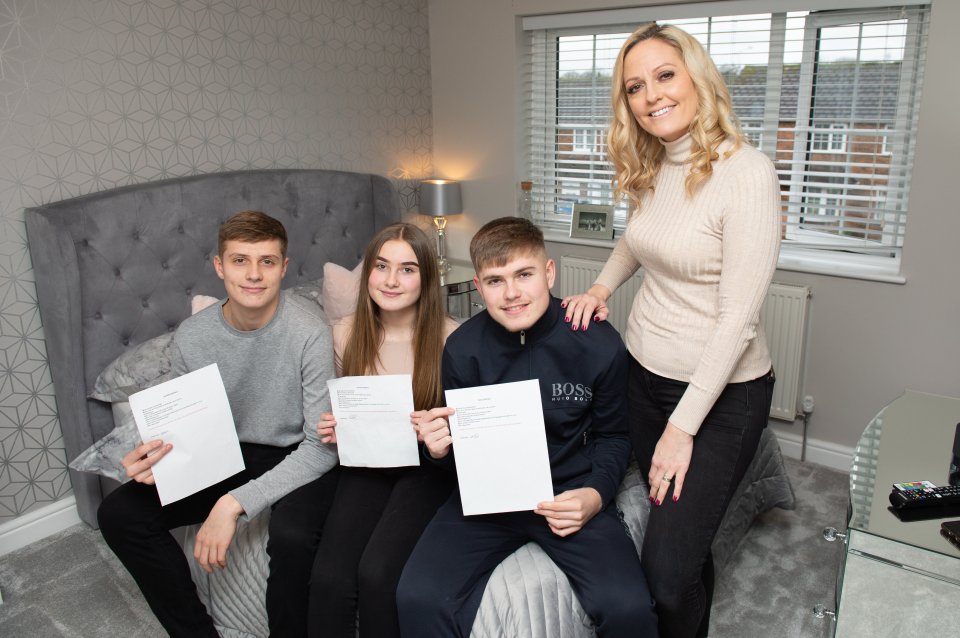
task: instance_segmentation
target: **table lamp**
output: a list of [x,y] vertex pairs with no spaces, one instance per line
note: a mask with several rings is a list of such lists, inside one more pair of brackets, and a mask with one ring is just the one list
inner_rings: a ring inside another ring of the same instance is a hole
[[452,180],[434,179],[428,179],[420,182],[419,205],[420,213],[432,217],[437,237],[437,245],[438,266],[442,274],[449,269],[445,253],[445,229],[448,216],[462,214],[460,183]]

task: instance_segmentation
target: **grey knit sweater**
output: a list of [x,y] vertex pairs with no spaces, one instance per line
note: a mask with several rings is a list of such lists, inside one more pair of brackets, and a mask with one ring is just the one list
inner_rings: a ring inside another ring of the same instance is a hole
[[230,492],[243,507],[246,517],[251,518],[293,490],[320,476],[337,464],[336,446],[321,444],[315,432],[321,413],[330,410],[326,380],[335,376],[330,332],[325,317],[314,304],[284,290],[275,316],[265,327],[251,331],[238,331],[228,324],[223,315],[223,301],[183,321],[174,336],[173,371],[178,376],[216,362],[223,379],[240,442],[286,447],[299,443],[298,448],[268,473]]

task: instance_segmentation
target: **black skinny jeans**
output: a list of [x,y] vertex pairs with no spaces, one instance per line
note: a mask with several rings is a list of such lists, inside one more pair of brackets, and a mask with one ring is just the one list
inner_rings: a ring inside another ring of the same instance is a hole
[[[187,557],[169,531],[178,527],[203,522],[216,502],[223,494],[258,477],[278,464],[295,446],[286,448],[240,443],[246,469],[224,481],[174,503],[161,507],[155,487],[131,481],[111,492],[99,506],[98,519],[102,536],[133,577],[160,623],[171,636],[193,638],[218,635],[191,578]],[[271,636],[298,637],[306,635],[307,585],[317,545],[339,479],[339,468],[335,468],[323,476],[295,490],[279,501],[272,508],[267,549],[270,563],[265,599]],[[226,567],[230,570],[230,555],[228,551]]]
[[396,602],[397,585],[406,562],[423,531],[441,504],[449,498],[455,482],[453,473],[433,466],[426,461],[421,467],[399,468],[362,468],[344,467],[328,523],[315,558],[310,588],[309,636],[355,638],[359,611],[359,631],[361,637],[388,638],[400,636]]
[[[679,501],[673,502],[673,485],[660,506],[653,505],[642,548],[642,564],[656,604],[661,638],[685,638],[707,635],[713,590],[713,562],[710,548],[732,496],[755,454],[763,428],[767,425],[774,380],[772,373],[751,381],[728,384],[705,419],[694,440],[692,457]],[[641,471],[647,477],[655,447],[688,384],[656,375],[631,358],[628,394],[631,442]]]

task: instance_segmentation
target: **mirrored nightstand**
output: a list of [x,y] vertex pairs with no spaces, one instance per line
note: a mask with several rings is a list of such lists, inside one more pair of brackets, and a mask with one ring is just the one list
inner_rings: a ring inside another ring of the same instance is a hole
[[960,419],[960,399],[907,391],[882,410],[867,427],[858,443],[850,475],[850,503],[848,529],[845,535],[832,531],[824,536],[827,540],[842,539],[845,547],[838,583],[835,635],[840,638],[871,638],[956,635],[960,618],[960,551],[939,534],[941,519],[904,522],[888,510],[888,495],[893,483],[927,479],[938,485],[947,485],[955,425]]
[[441,272],[441,284],[446,300],[446,308],[449,315],[458,321],[462,322],[485,308],[473,280],[475,272],[471,263],[455,260],[448,260],[449,268],[446,272]]

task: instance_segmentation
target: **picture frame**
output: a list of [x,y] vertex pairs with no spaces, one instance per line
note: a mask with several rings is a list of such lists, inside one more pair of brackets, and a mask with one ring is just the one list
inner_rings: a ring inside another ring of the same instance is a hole
[[614,232],[613,224],[614,210],[613,205],[602,205],[575,203],[571,218],[570,237],[575,238],[605,240],[612,240]]

